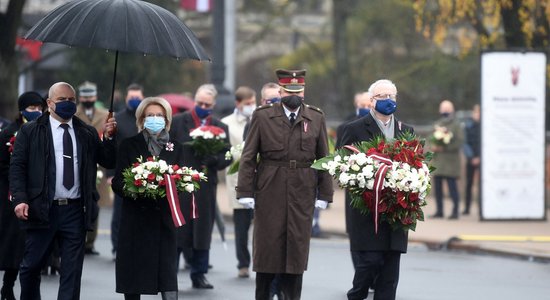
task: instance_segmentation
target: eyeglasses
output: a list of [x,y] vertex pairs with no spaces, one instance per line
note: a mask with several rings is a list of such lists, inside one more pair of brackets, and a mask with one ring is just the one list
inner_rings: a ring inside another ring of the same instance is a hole
[[154,117],[165,118],[165,115],[160,113],[156,114],[150,113],[145,115],[147,116],[145,117]]
[[211,103],[207,103],[199,101],[197,101],[195,102],[197,106],[202,107],[207,109],[212,107],[215,104]]
[[67,101],[76,102],[76,98],[74,97],[59,97],[55,99],[56,101],[55,100],[56,104],[58,102],[63,102]]
[[396,100],[397,96],[397,94],[377,94],[372,97],[373,99],[378,100],[389,99]]

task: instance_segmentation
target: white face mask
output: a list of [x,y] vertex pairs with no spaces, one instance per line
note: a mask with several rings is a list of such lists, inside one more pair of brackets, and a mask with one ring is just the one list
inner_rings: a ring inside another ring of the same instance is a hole
[[247,117],[251,117],[253,113],[256,108],[256,105],[254,104],[250,105],[246,105],[242,107],[242,112],[241,112],[243,116]]

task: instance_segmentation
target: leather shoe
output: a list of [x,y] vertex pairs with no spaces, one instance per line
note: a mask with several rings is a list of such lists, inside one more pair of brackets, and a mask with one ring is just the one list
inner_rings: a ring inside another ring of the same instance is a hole
[[249,272],[248,268],[240,268],[238,273],[238,277],[241,278],[249,278]]
[[453,214],[447,219],[451,220],[455,220],[458,219],[458,214]]
[[100,253],[93,248],[88,248],[86,249],[85,250],[85,254],[88,255],[100,255]]
[[443,214],[439,213],[438,213],[431,215],[430,218],[443,218]]
[[192,280],[192,287],[198,289],[213,289],[213,285],[208,282],[204,275],[201,275],[193,279]]

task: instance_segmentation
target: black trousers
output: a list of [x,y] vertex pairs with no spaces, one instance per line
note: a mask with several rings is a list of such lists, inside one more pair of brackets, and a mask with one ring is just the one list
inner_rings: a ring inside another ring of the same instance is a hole
[[444,197],[443,192],[443,180],[446,180],[451,198],[453,203],[452,215],[458,216],[459,208],[459,195],[457,185],[456,178],[452,177],[442,176],[434,176],[434,186],[436,202],[436,214],[443,215],[444,213],[444,208],[443,201]]
[[376,285],[374,296],[374,300],[391,300],[395,299],[399,276],[399,270],[401,253],[394,251],[351,251],[353,259],[356,263],[356,268],[353,283],[353,287],[347,292],[348,300],[361,300],[366,299],[368,295],[369,287],[373,287],[375,279]]
[[[474,184],[474,179],[476,174],[479,170],[479,166],[476,166],[472,165],[471,160],[468,160],[467,164],[466,165],[466,172],[465,201],[465,205],[464,212],[469,213],[471,205],[472,199],[472,188]],[[478,186],[478,192],[479,190],[479,184]]]
[[285,300],[299,300],[301,297],[302,284],[303,274],[290,274],[284,273],[280,274],[270,273],[266,273],[256,272],[256,285],[255,300],[271,300],[270,291],[271,284],[276,275],[279,275],[280,280],[279,284],[280,290],[283,295]]
[[112,215],[111,226],[111,231],[112,253],[116,254],[117,247],[118,241],[118,236],[120,225],[120,221],[121,215],[123,198],[115,194],[114,199]]
[[21,300],[36,300],[40,299],[40,294],[41,270],[49,257],[53,243],[57,237],[59,241],[61,257],[60,272],[60,284],[58,294],[58,300],[78,300],[80,297],[80,291],[82,270],[84,255],[84,245],[86,234],[84,226],[84,217],[81,205],[76,203],[62,206],[53,205],[50,209],[49,217],[50,219],[50,224],[49,228],[39,229],[28,229],[25,246],[25,251],[20,270]]
[[235,240],[236,254],[238,262],[238,268],[249,268],[251,258],[250,253],[248,248],[249,232],[250,227],[252,223],[253,217],[253,209],[233,209],[233,217],[235,232]]

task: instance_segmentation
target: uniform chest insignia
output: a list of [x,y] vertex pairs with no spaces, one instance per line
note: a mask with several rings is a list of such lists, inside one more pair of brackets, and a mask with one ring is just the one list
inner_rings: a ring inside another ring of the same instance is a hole
[[304,133],[307,133],[308,129],[308,122],[305,122],[304,120],[303,125]]

